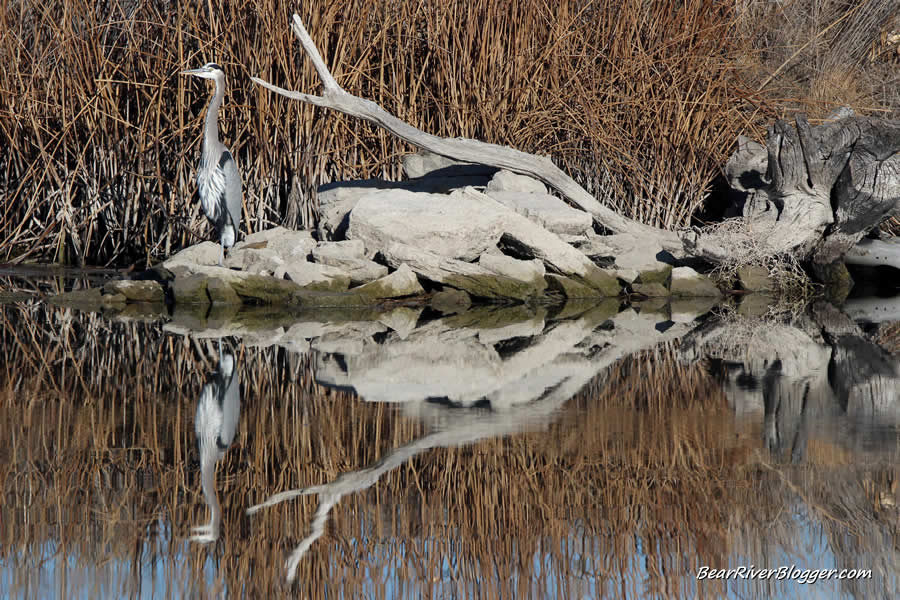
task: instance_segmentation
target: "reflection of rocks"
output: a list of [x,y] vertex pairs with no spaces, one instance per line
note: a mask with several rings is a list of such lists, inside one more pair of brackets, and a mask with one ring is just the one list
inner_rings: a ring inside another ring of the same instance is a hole
[[[618,302],[608,301],[598,305],[582,304],[576,313],[562,320],[551,319],[545,308],[482,308],[428,322],[401,337],[396,331],[380,336],[356,337],[356,346],[350,346],[350,335],[343,334],[345,352],[336,354],[323,353],[317,354],[317,378],[320,383],[354,390],[367,400],[390,402],[440,401],[455,406],[489,405],[500,410],[536,400],[549,390],[574,377],[586,381],[619,358],[685,333],[691,325],[669,323],[659,316],[627,310],[617,314]],[[313,348],[322,347],[313,341]]]
[[[683,341],[682,351],[685,358],[691,360],[708,357],[721,360],[726,394],[738,414],[761,414],[764,419],[766,439],[770,449],[798,461],[804,459],[809,425],[824,427],[845,445],[878,444],[878,432],[883,431],[885,443],[896,444],[896,427],[900,422],[900,366],[896,357],[891,356],[869,339],[849,317],[829,304],[819,303],[811,312],[788,323],[761,321],[738,322],[710,320]],[[860,426],[867,434],[856,437],[853,432]]]
[[[382,319],[370,328],[347,324],[334,337],[308,327],[306,334],[317,334],[309,343],[323,352],[317,353],[316,376],[320,383],[353,389],[369,401],[403,402],[404,413],[421,421],[430,432],[397,449],[367,468],[345,473],[329,484],[282,492],[249,509],[249,514],[300,495],[318,495],[319,503],[308,534],[288,558],[288,579],[293,580],[298,564],[315,541],[323,535],[330,511],[343,497],[372,487],[381,477],[427,449],[467,445],[483,439],[542,428],[555,419],[560,408],[586,384],[616,360],[684,334],[692,325],[661,321],[657,315],[627,309],[619,313],[617,300],[599,304],[575,303],[554,316],[544,307],[481,308],[429,321],[413,329],[392,330],[390,319]],[[391,327],[377,332],[374,326]]]

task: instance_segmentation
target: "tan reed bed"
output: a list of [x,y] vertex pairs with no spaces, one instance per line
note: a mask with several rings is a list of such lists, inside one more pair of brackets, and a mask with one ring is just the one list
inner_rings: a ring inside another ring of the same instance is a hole
[[[245,183],[244,214],[249,232],[277,224],[298,227],[315,214],[314,187],[340,178],[400,177],[399,156],[411,149],[361,121],[295,104],[253,87],[250,74],[303,91],[316,91],[318,83],[288,30],[289,8],[271,0],[191,3],[174,12],[158,1],[92,3],[82,0],[50,0],[42,4],[14,3],[0,15],[0,143],[7,151],[0,154],[0,259],[41,259],[76,264],[147,264],[210,235],[193,197],[202,116],[209,90],[177,72],[213,60],[225,67],[230,87],[222,114],[222,133],[239,159]],[[550,155],[600,197],[629,216],[666,227],[683,226],[709,190],[737,132],[759,124],[752,107],[767,104],[765,92],[750,96],[735,79],[744,43],[735,34],[734,3],[712,0],[692,2],[613,0],[509,3],[379,0],[304,3],[301,13],[340,84],[350,92],[373,100],[417,126],[443,136],[468,136]]]

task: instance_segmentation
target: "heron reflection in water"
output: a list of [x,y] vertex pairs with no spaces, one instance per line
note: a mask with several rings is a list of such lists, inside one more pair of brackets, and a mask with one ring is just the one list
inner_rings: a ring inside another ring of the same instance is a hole
[[216,465],[233,441],[237,428],[240,410],[240,389],[235,356],[227,351],[223,353],[221,339],[219,345],[219,360],[217,368],[202,389],[195,418],[195,429],[198,441],[201,466],[201,478],[203,494],[211,513],[209,524],[192,528],[193,534],[189,540],[201,543],[210,543],[218,540],[222,516],[215,485],[215,475]]

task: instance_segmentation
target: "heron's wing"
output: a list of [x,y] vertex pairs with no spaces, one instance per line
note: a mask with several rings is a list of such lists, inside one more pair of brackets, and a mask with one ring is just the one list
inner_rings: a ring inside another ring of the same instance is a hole
[[222,407],[222,422],[217,442],[222,449],[227,448],[232,442],[234,438],[239,420],[240,408],[240,387],[237,369],[235,369],[227,380],[224,392],[221,399]]
[[237,240],[241,219],[242,197],[242,186],[241,177],[234,159],[230,151],[224,150],[220,158],[219,167],[224,172],[225,186],[224,192],[228,214],[234,226],[235,232],[235,240]]

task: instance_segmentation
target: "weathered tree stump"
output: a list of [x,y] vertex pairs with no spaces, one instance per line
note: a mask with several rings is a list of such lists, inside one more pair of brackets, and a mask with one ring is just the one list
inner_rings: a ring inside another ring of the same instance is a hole
[[[851,115],[850,110],[842,110],[832,119],[812,128],[804,115],[797,115],[795,127],[780,119],[769,129],[765,147],[742,137],[738,142],[738,148],[726,165],[726,175],[738,198],[731,214],[743,217],[749,230],[775,254],[788,253],[817,265],[828,265],[842,259],[862,238],[889,216],[900,214],[900,122]],[[703,239],[697,245],[703,248]]]

